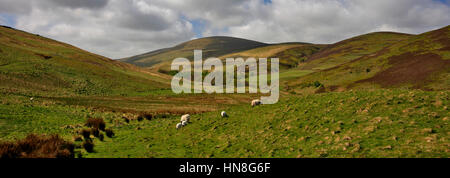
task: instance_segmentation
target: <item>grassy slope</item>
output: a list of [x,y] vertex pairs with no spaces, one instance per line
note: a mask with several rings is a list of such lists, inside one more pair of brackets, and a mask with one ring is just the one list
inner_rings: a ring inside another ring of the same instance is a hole
[[101,117],[107,121],[107,127],[113,128],[117,135],[113,138],[102,141],[94,139],[96,145],[94,153],[87,153],[79,148],[85,157],[449,157],[449,120],[448,104],[449,92],[432,92],[416,90],[374,90],[283,97],[279,103],[252,108],[247,104],[234,106],[226,109],[230,117],[226,119],[220,118],[218,111],[192,115],[192,123],[180,130],[175,130],[175,124],[179,121],[179,117],[159,118],[148,121],[132,121],[128,124],[121,119],[122,113],[106,112],[80,107],[61,105],[43,105],[47,100],[26,104],[26,98],[22,101],[24,105],[18,105],[18,100],[0,108],[1,118],[14,118],[8,123],[0,123],[2,140],[24,137],[28,132],[43,133],[59,133],[69,140],[76,130],[64,126],[83,124],[86,117]]
[[75,47],[36,35],[17,30],[4,27],[0,27],[0,85],[2,93],[12,93],[30,95],[51,95],[55,96],[62,95],[125,95],[135,92],[140,92],[162,88],[169,88],[167,80],[150,74],[143,70],[130,65],[116,61],[84,51]]
[[[450,26],[445,28],[415,36],[410,36],[405,39],[395,42],[389,42],[390,45],[381,45],[372,40],[364,41],[360,44],[364,44],[372,41],[375,46],[370,49],[371,53],[356,53],[343,51],[339,51],[328,55],[318,56],[313,56],[310,62],[301,68],[306,69],[317,69],[314,64],[321,63],[322,70],[316,72],[295,80],[291,80],[288,85],[298,91],[301,91],[305,83],[309,83],[313,81],[318,81],[324,84],[328,90],[340,90],[358,87],[368,88],[391,87],[403,87],[429,89],[437,89],[435,90],[449,89],[450,83],[449,79],[450,65],[449,45],[450,37]],[[325,60],[328,58],[335,58],[329,56],[341,56],[333,60]],[[337,64],[333,61],[342,61]],[[361,45],[366,47],[371,45]],[[349,58],[345,56],[355,56]],[[314,62],[323,60],[324,62]]]
[[[227,110],[231,118],[225,119],[219,118],[219,112],[212,112],[192,116],[192,124],[180,130],[173,129],[179,118],[140,122],[136,122],[129,125],[122,126],[116,140],[98,143],[97,153],[89,154],[88,157],[108,157],[112,155],[122,157],[275,157],[449,157],[448,110],[444,108],[448,103],[449,92],[442,93],[415,91],[388,91],[380,90],[371,92],[360,92],[332,93],[285,98],[277,104],[264,106],[252,109],[249,105],[233,107]],[[138,131],[134,130],[138,126],[143,129]],[[438,99],[441,104],[435,104]],[[422,101],[418,105],[417,100]]]
[[374,33],[366,34],[348,39],[331,45],[329,45],[319,52],[314,54],[308,59],[308,63],[306,63],[300,68],[310,70],[312,69],[317,70],[321,70],[331,68],[358,58],[367,55],[369,55],[384,48],[385,47],[406,39],[413,36],[408,34],[385,32],[376,32]]

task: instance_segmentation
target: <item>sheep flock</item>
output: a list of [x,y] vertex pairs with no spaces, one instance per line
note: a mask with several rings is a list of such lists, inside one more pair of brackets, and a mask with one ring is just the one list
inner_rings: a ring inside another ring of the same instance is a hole
[[[181,116],[180,122],[176,124],[176,129],[181,129],[183,127],[187,126],[190,122],[190,114],[185,114]],[[261,100],[257,99],[251,101],[251,106],[254,107],[262,104]],[[223,118],[227,118],[229,117],[227,113],[224,111],[223,110],[220,114],[221,117]]]

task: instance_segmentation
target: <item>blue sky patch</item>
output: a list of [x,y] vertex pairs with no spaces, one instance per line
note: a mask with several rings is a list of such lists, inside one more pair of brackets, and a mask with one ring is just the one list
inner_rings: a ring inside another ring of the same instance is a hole
[[1,13],[0,14],[0,21],[1,25],[3,25],[13,27],[16,25],[16,21],[14,16],[9,14]]

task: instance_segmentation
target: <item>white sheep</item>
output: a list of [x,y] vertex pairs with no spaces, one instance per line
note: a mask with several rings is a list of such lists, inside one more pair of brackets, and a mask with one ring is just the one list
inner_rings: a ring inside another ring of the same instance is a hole
[[257,99],[256,99],[252,101],[251,104],[252,107],[263,104],[261,102],[261,100]]
[[190,115],[188,114],[183,115],[181,116],[181,120],[179,121],[183,122],[184,121],[189,122],[190,120]]
[[227,113],[224,111],[222,111],[221,114],[222,118],[228,117]]
[[32,97],[31,96],[30,101],[33,101],[35,99]]
[[182,121],[181,124],[183,126],[185,126],[189,123],[186,121]]
[[176,128],[177,129],[179,129],[183,126],[182,123],[177,123]]

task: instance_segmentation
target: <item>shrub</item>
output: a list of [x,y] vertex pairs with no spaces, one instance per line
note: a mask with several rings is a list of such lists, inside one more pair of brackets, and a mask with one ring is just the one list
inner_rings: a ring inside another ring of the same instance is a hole
[[140,114],[137,118],[137,122],[138,120],[139,122],[143,120],[145,118],[141,115]]
[[82,137],[77,135],[75,136],[73,136],[73,140],[74,142],[81,141],[82,141]]
[[82,135],[84,139],[89,139],[91,133],[91,129],[82,129],[81,131],[81,135]]
[[104,134],[100,133],[98,138],[99,138],[100,141],[104,141]]
[[92,141],[93,140],[88,139],[84,141],[82,145],[83,147],[87,152],[92,153],[94,150],[94,145]]
[[25,139],[19,140],[15,142],[6,142],[0,144],[0,158],[74,158],[74,144],[70,142],[65,141],[58,135],[50,135],[50,136],[30,134]]
[[308,87],[312,87],[319,88],[325,85],[323,85],[323,84],[318,81],[313,81],[315,82],[308,82],[302,83],[299,85],[303,88]]
[[317,88],[323,86],[323,84],[322,84],[318,81],[316,81],[312,84]]
[[115,135],[112,129],[108,128],[106,129],[105,130],[106,136],[110,138],[111,138]]
[[98,138],[100,133],[99,129],[95,128],[91,128],[90,130],[90,134]]
[[153,116],[152,114],[144,113],[145,114],[140,114],[137,118],[138,121],[142,121],[143,119],[150,120],[154,117]]
[[153,117],[153,115],[151,114],[144,114],[143,117],[148,120],[151,120]]
[[128,118],[123,116],[122,119],[124,119],[125,122],[128,123],[130,122],[130,118],[129,120]]
[[163,118],[164,119],[169,117],[169,115],[164,113],[162,114],[158,114],[154,117],[157,118]]
[[89,118],[86,122],[86,126],[89,127],[99,129],[103,131],[104,131],[106,125],[103,119],[101,118]]

